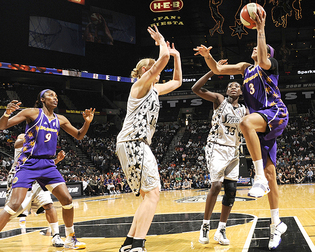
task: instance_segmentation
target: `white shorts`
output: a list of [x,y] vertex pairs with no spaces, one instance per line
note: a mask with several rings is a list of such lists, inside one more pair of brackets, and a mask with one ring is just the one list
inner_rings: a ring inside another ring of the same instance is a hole
[[35,212],[41,207],[47,204],[53,203],[51,196],[49,191],[43,191],[39,184],[36,181],[32,186],[32,187],[31,191],[28,191],[25,198],[20,207],[16,212],[17,213],[13,215],[9,218],[11,219],[23,213],[23,214],[28,215],[28,214],[31,209],[35,211]]
[[205,149],[207,165],[210,175],[211,182],[215,182],[219,181],[222,182],[226,179],[234,181],[238,181],[239,171],[239,160],[238,147],[224,146],[219,144],[211,143],[213,142],[208,142]]
[[157,187],[161,188],[160,179],[158,170],[158,166],[155,158],[149,146],[141,141],[131,141],[127,142],[123,142],[117,144],[116,152],[121,164],[122,168],[124,172],[128,183],[132,191],[136,194],[138,193],[140,189],[145,192],[151,191]]

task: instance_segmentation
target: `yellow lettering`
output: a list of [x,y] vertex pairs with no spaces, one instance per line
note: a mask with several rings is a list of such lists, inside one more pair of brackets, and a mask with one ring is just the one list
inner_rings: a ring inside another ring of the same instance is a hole
[[154,3],[153,7],[154,5],[154,9],[160,9],[161,8],[161,4],[159,3]]
[[57,129],[45,128],[47,127],[42,126],[38,129],[41,130],[52,132],[58,132]]
[[173,3],[173,7],[178,8],[179,8],[180,4],[180,2],[178,1],[174,2]]
[[170,2],[164,2],[163,4],[163,8],[168,9],[170,8]]

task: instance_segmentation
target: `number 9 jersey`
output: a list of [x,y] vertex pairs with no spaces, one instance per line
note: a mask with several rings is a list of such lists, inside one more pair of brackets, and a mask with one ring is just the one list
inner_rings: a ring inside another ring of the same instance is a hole
[[23,143],[22,151],[18,161],[18,167],[24,163],[28,158],[33,157],[45,158],[50,159],[54,158],[56,152],[57,140],[60,128],[59,121],[56,114],[54,114],[54,119],[51,120],[46,116],[41,108],[39,108],[39,113],[36,119],[31,123],[26,125],[24,142]]

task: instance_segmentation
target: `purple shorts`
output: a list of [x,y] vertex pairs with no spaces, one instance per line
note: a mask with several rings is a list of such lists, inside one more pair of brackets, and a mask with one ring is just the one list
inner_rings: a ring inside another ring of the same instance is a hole
[[16,173],[12,183],[12,188],[20,187],[25,188],[31,188],[34,181],[36,180],[44,190],[46,185],[65,182],[65,181],[60,173],[57,169],[53,159],[43,159],[29,158],[24,164],[20,166]]
[[277,146],[276,138],[281,135],[285,128],[288,122],[289,118],[286,106],[280,107],[274,106],[264,110],[255,111],[258,113],[264,118],[267,123],[267,128],[265,133],[258,133],[258,135],[260,140],[263,164],[265,168],[266,166],[268,154],[275,167],[276,166]]

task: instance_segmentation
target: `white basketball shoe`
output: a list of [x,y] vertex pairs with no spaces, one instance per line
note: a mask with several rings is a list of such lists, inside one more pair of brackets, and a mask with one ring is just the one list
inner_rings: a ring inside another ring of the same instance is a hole
[[202,224],[201,226],[200,233],[199,242],[203,244],[208,244],[209,242],[209,236],[210,224]]
[[281,222],[276,226],[275,224],[271,224],[270,227],[270,236],[269,245],[268,243],[269,250],[271,250],[275,249],[280,245],[281,241],[281,235],[285,233],[287,229],[287,225],[285,223]]
[[259,175],[255,176],[253,185],[251,189],[249,191],[248,196],[258,198],[262,197],[270,192],[267,179],[263,176],[257,176]]
[[220,229],[216,229],[218,230],[216,231],[214,236],[214,240],[218,241],[221,245],[229,245],[230,243],[231,242],[227,239],[226,234],[226,229],[224,228]]

